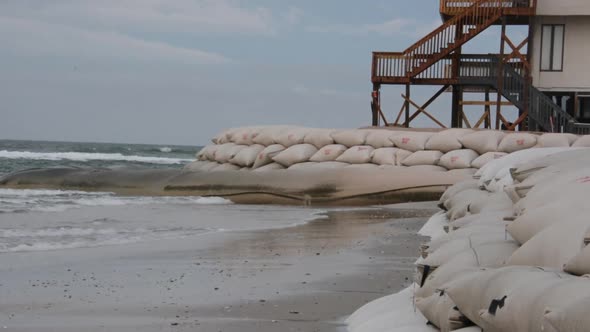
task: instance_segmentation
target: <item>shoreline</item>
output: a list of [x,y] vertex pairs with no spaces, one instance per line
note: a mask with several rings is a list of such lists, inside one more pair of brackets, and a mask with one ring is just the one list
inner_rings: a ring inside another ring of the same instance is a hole
[[41,252],[25,252],[0,255],[2,279],[0,289],[0,325],[11,331],[166,331],[257,331],[302,330],[341,331],[345,329],[344,318],[357,308],[374,299],[401,290],[412,282],[413,267],[421,237],[415,234],[435,208],[434,204],[419,203],[416,211],[408,204],[380,208],[331,211],[315,220],[295,227],[250,231],[232,231],[178,240],[165,240],[127,245]]

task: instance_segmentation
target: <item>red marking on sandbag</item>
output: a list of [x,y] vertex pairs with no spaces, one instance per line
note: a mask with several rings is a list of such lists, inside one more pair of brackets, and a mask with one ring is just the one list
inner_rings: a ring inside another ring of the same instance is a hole
[[246,133],[242,135],[242,139],[246,140],[248,138],[248,134]]
[[590,176],[584,176],[586,177],[582,177],[576,180],[576,182],[581,183],[589,183],[590,181]]
[[451,163],[454,163],[460,159],[460,157],[456,156],[452,156],[450,159]]
[[358,146],[357,151],[363,151],[369,149],[366,147],[359,147]]
[[332,149],[325,149],[324,151],[324,155],[330,155],[332,151],[330,150]]
[[407,137],[403,137],[405,138],[402,138],[402,144],[407,144],[409,143],[411,139]]
[[524,145],[525,141],[524,139],[520,139],[516,141],[516,144],[521,146]]
[[258,157],[258,159],[262,160],[263,158],[264,160],[264,155],[263,154],[259,154]]

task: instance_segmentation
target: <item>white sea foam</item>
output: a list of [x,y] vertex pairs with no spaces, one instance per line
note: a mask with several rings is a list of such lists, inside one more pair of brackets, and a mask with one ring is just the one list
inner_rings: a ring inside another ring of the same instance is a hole
[[93,153],[71,152],[41,152],[19,151],[14,151],[0,150],[0,158],[11,159],[50,160],[48,161],[69,160],[83,162],[93,160],[118,161],[126,161],[157,164],[181,164],[193,161],[192,159],[169,158],[129,155],[125,155],[118,153]]
[[167,153],[172,152],[172,148],[168,147],[161,147],[159,150],[164,153]]

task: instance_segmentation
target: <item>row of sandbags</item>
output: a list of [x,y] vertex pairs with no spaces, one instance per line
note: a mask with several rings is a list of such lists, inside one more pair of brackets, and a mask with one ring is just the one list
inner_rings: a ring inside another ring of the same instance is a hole
[[441,198],[439,204],[443,211],[434,216],[429,223],[441,225],[443,230],[422,247],[422,257],[417,261],[418,271],[416,279],[420,287],[415,292],[417,307],[431,323],[442,331],[451,331],[474,324],[486,331],[543,331],[580,332],[590,330],[590,317],[586,314],[590,298],[590,219],[586,216],[590,209],[583,204],[590,193],[590,149],[538,149],[518,152],[489,163],[477,172],[474,179],[458,183],[447,190]]
[[545,134],[540,136],[529,133],[514,133],[508,134],[498,131],[476,131],[469,129],[451,129],[435,132],[377,129],[335,130],[280,126],[250,127],[233,129],[223,132],[214,139],[215,144],[204,147],[197,155],[197,162],[186,168],[195,171],[220,171],[244,169],[253,169],[263,171],[290,168],[301,169],[314,168],[337,168],[352,165],[404,166],[409,167],[419,166],[430,170],[479,169],[490,161],[501,157],[509,153],[535,147],[565,147],[583,143],[587,140],[570,134]]
[[578,136],[571,134],[548,133],[539,135],[532,133],[508,133],[500,131],[463,129],[454,128],[437,131],[427,131],[400,129],[324,129],[287,126],[260,126],[236,128],[225,130],[212,139],[213,144],[219,145],[230,143],[247,146],[256,144],[264,146],[279,144],[285,147],[301,144],[310,144],[319,149],[327,145],[338,144],[348,147],[367,145],[376,149],[386,147],[396,147],[413,152],[421,150],[437,150],[445,153],[452,150],[470,149],[482,154],[489,152],[504,152],[509,153],[533,147],[590,147],[590,136]]

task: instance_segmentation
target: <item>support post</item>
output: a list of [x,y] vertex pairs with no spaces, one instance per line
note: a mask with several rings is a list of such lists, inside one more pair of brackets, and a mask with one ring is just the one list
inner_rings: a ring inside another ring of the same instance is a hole
[[451,127],[454,128],[458,128],[462,127],[461,110],[461,99],[460,87],[457,85],[453,85],[452,88],[452,106],[451,123]]
[[380,105],[380,84],[373,84],[372,99],[372,126],[379,126],[379,114],[381,106]]
[[498,65],[498,80],[497,103],[496,112],[495,129],[498,130],[500,129],[501,109],[502,109],[501,104],[502,94],[504,83],[504,77],[503,72],[505,49],[506,27],[506,16],[502,16],[501,20],[502,24],[501,36],[500,57]]
[[[484,121],[484,125],[485,129],[491,129],[491,120],[490,122],[491,114],[491,108],[489,104],[486,104],[485,108],[484,109],[485,118]],[[486,103],[490,101],[490,89],[491,88],[487,87],[485,93],[485,99]]]
[[405,95],[408,99],[405,100],[405,118],[404,127],[409,128],[410,124],[410,106],[409,98],[411,97],[410,92],[411,94],[410,84],[406,84],[406,91]]

